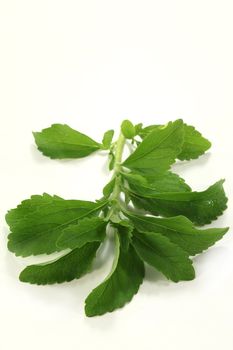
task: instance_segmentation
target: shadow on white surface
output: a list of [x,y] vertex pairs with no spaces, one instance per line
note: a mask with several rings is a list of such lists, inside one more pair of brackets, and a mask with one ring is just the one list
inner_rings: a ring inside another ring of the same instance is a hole
[[175,164],[173,165],[172,166],[174,170],[179,169],[188,165],[188,167],[197,167],[206,165],[210,159],[212,155],[211,152],[208,152],[204,154],[203,155],[196,159],[188,160],[180,161],[182,160],[177,160]]

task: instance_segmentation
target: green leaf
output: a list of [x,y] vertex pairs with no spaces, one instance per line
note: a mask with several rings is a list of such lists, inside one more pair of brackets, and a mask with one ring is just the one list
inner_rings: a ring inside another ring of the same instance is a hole
[[[181,152],[178,156],[177,158],[181,160],[186,160],[195,159],[206,152],[211,146],[211,142],[202,136],[200,132],[199,132],[192,126],[185,124],[184,125],[184,141]],[[140,130],[139,135],[143,140],[148,134],[149,134],[153,131],[159,128],[161,128],[161,125],[151,125],[149,126],[144,128]]]
[[117,223],[112,223],[112,226],[116,228],[117,228],[119,238],[120,242],[121,249],[124,251],[128,251],[131,242],[132,234],[134,228],[130,222],[126,220],[122,220]]
[[134,295],[138,292],[139,287],[143,280],[144,274],[144,265],[143,263],[136,253],[134,249],[131,245],[126,253],[120,247],[118,236],[116,234],[116,249],[115,256],[111,272],[110,273],[103,282],[90,293],[85,302],[85,314],[90,317],[92,316],[101,315],[107,312],[111,312],[116,309],[121,307],[131,300]]
[[101,145],[93,140],[89,137],[71,128],[67,125],[57,124],[52,124],[51,127],[44,129],[40,132],[34,132],[33,134],[38,148],[44,155],[49,157],[53,159],[74,158],[81,158],[87,156],[101,148]]
[[79,278],[89,271],[92,262],[96,254],[96,252],[100,244],[98,243],[89,243],[84,246],[80,248],[75,249],[61,257],[55,260],[46,263],[28,266],[21,273],[19,277],[20,281],[35,284],[41,285],[68,282],[74,279]]
[[[180,215],[184,215],[196,224],[199,225],[207,224],[219,217],[227,207],[227,199],[223,187],[224,180],[220,180],[206,190],[201,192],[196,192],[157,193],[152,191],[150,195],[149,191],[143,195],[141,191],[138,195],[135,189],[133,194],[131,189],[131,197],[137,200],[145,210],[149,211],[153,214],[159,214],[166,217]],[[142,197],[143,201],[141,201],[139,197]]]
[[106,149],[104,150],[110,149],[112,141],[114,134],[114,130],[109,130],[105,132],[102,140],[103,149]]
[[228,230],[228,228],[213,228],[202,230],[196,229],[190,220],[183,216],[180,216],[168,218],[158,218],[147,216],[143,216],[134,214],[127,212],[126,214],[132,222],[137,230],[141,232],[152,232],[159,233],[167,237],[170,241],[179,246],[184,250],[191,255],[195,255],[207,249],[211,246],[215,244],[215,242],[221,239]]
[[173,243],[169,241],[169,239],[159,233],[152,233],[148,232],[140,233],[135,232],[133,238],[133,244],[137,252],[142,259],[149,264],[161,272],[169,279],[175,282],[183,280],[185,281],[194,279],[195,276],[195,272],[192,265],[192,262],[189,258],[187,253]]
[[135,173],[128,173],[122,172],[121,174],[124,179],[126,179],[130,189],[138,195],[151,195],[156,194],[162,192],[186,192],[191,191],[191,188],[186,184],[184,180],[177,175],[168,171],[163,173],[157,173],[153,175],[149,176],[143,176],[139,174]]
[[136,134],[134,125],[128,120],[124,120],[121,125],[121,130],[126,139],[132,139]]
[[125,189],[127,194],[135,207],[149,211],[153,210],[153,215],[160,215],[156,211],[153,205],[150,198],[143,198],[143,196],[156,194],[160,191],[165,192],[182,192],[191,191],[191,189],[184,181],[184,180],[177,175],[171,172],[167,171],[168,172],[159,173],[149,176],[150,175],[143,176],[139,174],[133,173],[128,174],[122,173],[123,178],[126,179],[130,190]]
[[93,217],[91,218],[86,218],[79,220],[77,224],[71,225],[64,229],[62,234],[59,237],[57,241],[57,246],[64,249],[67,248],[73,249],[76,248],[80,248],[89,242],[99,241],[101,242],[105,239],[106,235],[106,228],[107,222],[102,219],[103,218],[97,217]]
[[164,171],[169,169],[171,164],[174,163],[177,156],[181,151],[183,143],[183,124],[182,120],[177,120],[174,122],[169,122],[166,126],[156,129],[150,133],[148,135],[130,156],[124,161],[122,165],[126,167],[137,171],[149,173],[159,172]]
[[103,189],[103,194],[105,198],[109,198],[113,191],[115,184],[116,178],[111,179],[113,180],[109,180],[111,181],[107,183],[107,184]]
[[195,159],[206,152],[211,146],[211,145],[210,141],[203,137],[200,132],[199,132],[192,126],[185,124],[184,125],[184,142],[181,153],[179,154],[178,158],[181,160],[186,160]]
[[76,200],[65,200],[57,196],[51,196],[47,194],[35,195],[29,199],[24,201],[16,208],[9,211],[6,216],[6,221],[10,227],[11,231],[9,236],[8,249],[17,255],[25,256],[43,254],[48,254],[62,250],[55,245],[58,238],[65,228],[72,224],[76,224],[81,219],[87,216],[91,216],[96,215],[107,205],[107,201],[92,202]]

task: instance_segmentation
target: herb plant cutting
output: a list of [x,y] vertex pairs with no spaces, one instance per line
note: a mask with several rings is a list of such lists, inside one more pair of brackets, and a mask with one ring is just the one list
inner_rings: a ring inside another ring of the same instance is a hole
[[[10,228],[8,249],[16,255],[24,257],[35,255],[61,252],[61,256],[42,264],[30,265],[23,270],[19,277],[21,281],[41,285],[66,282],[79,278],[91,270],[92,263],[101,244],[109,235],[114,234],[115,252],[112,269],[102,283],[89,294],[85,302],[85,312],[87,316],[101,315],[121,307],[131,300],[138,291],[145,274],[144,263],[149,264],[173,282],[193,280],[195,275],[191,257],[204,251],[225,235],[229,228],[215,228],[201,229],[200,226],[210,223],[223,213],[227,206],[227,199],[223,187],[222,179],[201,192],[193,191],[183,179],[171,171],[171,166],[177,161],[196,159],[207,151],[212,144],[192,126],[188,126],[180,119],[165,125],[152,125],[145,127],[140,124],[134,125],[128,120],[123,121],[118,139],[113,141],[114,131],[110,130],[105,133],[101,144],[66,125],[56,124],[39,132],[33,133],[38,148],[44,155],[53,159],[76,158],[85,157],[99,150],[109,154],[109,168],[113,173],[111,180],[103,189],[103,197],[95,202],[80,200],[66,200],[56,195],[34,195],[17,206],[6,214],[6,220]],[[123,161],[124,146],[130,144],[131,154]]]

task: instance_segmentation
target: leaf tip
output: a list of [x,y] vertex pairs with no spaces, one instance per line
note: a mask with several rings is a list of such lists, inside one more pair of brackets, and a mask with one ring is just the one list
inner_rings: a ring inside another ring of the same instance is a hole
[[38,132],[32,131],[32,134],[34,138],[36,144],[37,144],[39,135],[40,135],[40,132]]
[[85,315],[88,317],[98,316],[92,312],[91,311],[88,307],[87,303],[86,305],[85,303],[84,312],[85,310]]
[[21,272],[19,275],[19,280],[20,282],[24,282],[24,283],[28,282],[24,272],[25,272],[26,269],[25,269],[22,271]]
[[229,231],[230,227],[229,226],[224,228],[222,230],[222,237]]

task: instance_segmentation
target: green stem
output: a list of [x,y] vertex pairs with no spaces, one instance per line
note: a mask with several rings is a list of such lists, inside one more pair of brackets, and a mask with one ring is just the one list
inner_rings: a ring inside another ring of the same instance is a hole
[[107,221],[108,219],[118,211],[118,204],[121,191],[121,187],[120,184],[121,180],[120,178],[121,164],[125,141],[126,140],[122,133],[120,133],[119,137],[116,143],[115,152],[115,161],[113,169],[113,175],[112,179],[116,178],[115,179],[115,183],[113,191],[111,197],[110,195],[110,199],[112,202],[112,206],[106,218]]
[[121,166],[122,156],[124,148],[125,142],[125,138],[121,132],[120,134],[116,144],[115,161],[115,162],[113,170],[113,178],[116,178],[116,180],[113,192],[111,198],[113,200],[118,200],[120,193],[120,180],[119,175],[121,170]]

